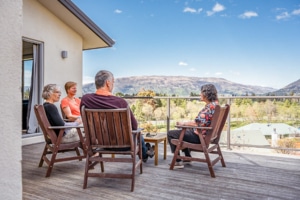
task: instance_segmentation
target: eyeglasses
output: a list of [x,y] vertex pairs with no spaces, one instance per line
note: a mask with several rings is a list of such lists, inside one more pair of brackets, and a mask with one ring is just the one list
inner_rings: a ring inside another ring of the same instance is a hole
[[54,93],[58,93],[61,94],[61,91],[54,91]]

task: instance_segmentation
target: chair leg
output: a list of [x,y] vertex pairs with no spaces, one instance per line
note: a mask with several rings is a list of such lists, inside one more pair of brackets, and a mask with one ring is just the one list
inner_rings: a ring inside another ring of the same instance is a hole
[[144,173],[143,172],[143,168],[142,170],[143,165],[142,164],[143,164],[142,159],[142,146],[140,142],[139,144],[138,156],[139,160],[138,161],[140,164],[139,163],[140,169],[140,174]]
[[135,167],[136,163],[136,157],[134,154],[132,164],[132,172],[131,177],[132,181],[131,188],[131,192],[135,191],[134,190],[135,180],[135,173],[136,165]]
[[90,162],[89,160],[89,156],[87,154],[86,160],[85,171],[84,176],[83,189],[86,189],[87,185],[88,173],[90,165],[91,160]]
[[168,169],[173,170],[174,168],[174,167],[178,154],[180,150],[180,144],[177,144],[176,150],[175,150],[172,161],[171,160],[170,168]]
[[206,149],[204,152],[204,153],[208,167],[208,168],[210,172],[211,177],[215,178],[215,175],[211,161],[208,153]]
[[[78,147],[75,148],[75,149],[77,156],[80,156],[81,155]],[[79,161],[82,161],[82,158],[79,158]]]
[[[104,173],[104,165],[103,161],[100,162],[101,172]],[[101,157],[102,157],[102,154],[98,155]]]
[[46,177],[49,177],[51,173],[54,166],[55,161],[56,157],[56,156],[58,153],[58,149],[56,148],[54,148],[54,151],[52,153],[51,160],[50,160],[48,168],[46,173]]
[[44,149],[44,150],[41,157],[39,164],[39,167],[42,167],[44,160],[44,158],[42,157],[46,156],[47,152],[47,148],[48,150],[47,145],[46,143]]
[[223,156],[219,145],[218,144],[217,150],[220,157],[221,157],[221,161],[222,167],[226,167],[225,161]]

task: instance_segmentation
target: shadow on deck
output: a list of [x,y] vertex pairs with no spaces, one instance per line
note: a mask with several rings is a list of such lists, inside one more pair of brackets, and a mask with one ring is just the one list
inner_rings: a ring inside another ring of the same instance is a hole
[[[169,170],[169,164],[173,158],[169,150],[167,160],[163,160],[163,147],[160,143],[159,150],[160,153],[158,166],[154,166],[154,162],[151,158],[143,166],[143,174],[136,173],[135,192],[130,192],[131,179],[109,179],[89,178],[87,188],[88,189],[82,190],[85,161],[72,161],[55,164],[50,178],[45,178],[46,170],[46,165],[38,169],[39,160],[44,146],[43,142],[42,144],[22,146],[23,155],[22,166],[23,188],[23,199],[83,199],[87,200],[92,199],[173,199],[252,199],[299,199],[300,195],[300,158],[269,156],[223,151],[223,153],[227,167],[223,168],[219,162],[214,167],[216,178],[211,178],[206,163],[192,163],[192,165],[186,165],[184,169]],[[110,163],[105,165],[105,170],[129,170],[126,165],[115,165]],[[95,170],[98,170],[97,165]]]

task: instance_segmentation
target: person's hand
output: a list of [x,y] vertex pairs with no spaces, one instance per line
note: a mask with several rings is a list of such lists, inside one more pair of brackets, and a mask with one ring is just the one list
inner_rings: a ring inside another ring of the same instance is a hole
[[81,117],[79,117],[74,121],[77,122],[78,124],[82,124],[82,120]]
[[176,125],[180,126],[184,125],[184,122],[176,122]]

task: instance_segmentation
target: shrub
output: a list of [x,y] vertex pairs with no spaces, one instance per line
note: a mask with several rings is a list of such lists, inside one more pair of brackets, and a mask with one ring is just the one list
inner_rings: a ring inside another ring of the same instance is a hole
[[[284,139],[279,139],[277,142],[278,147],[285,148],[296,148],[296,146],[297,140],[294,138],[282,138]],[[284,154],[289,154],[293,152],[293,151],[286,149],[282,149],[278,150],[278,151]]]

